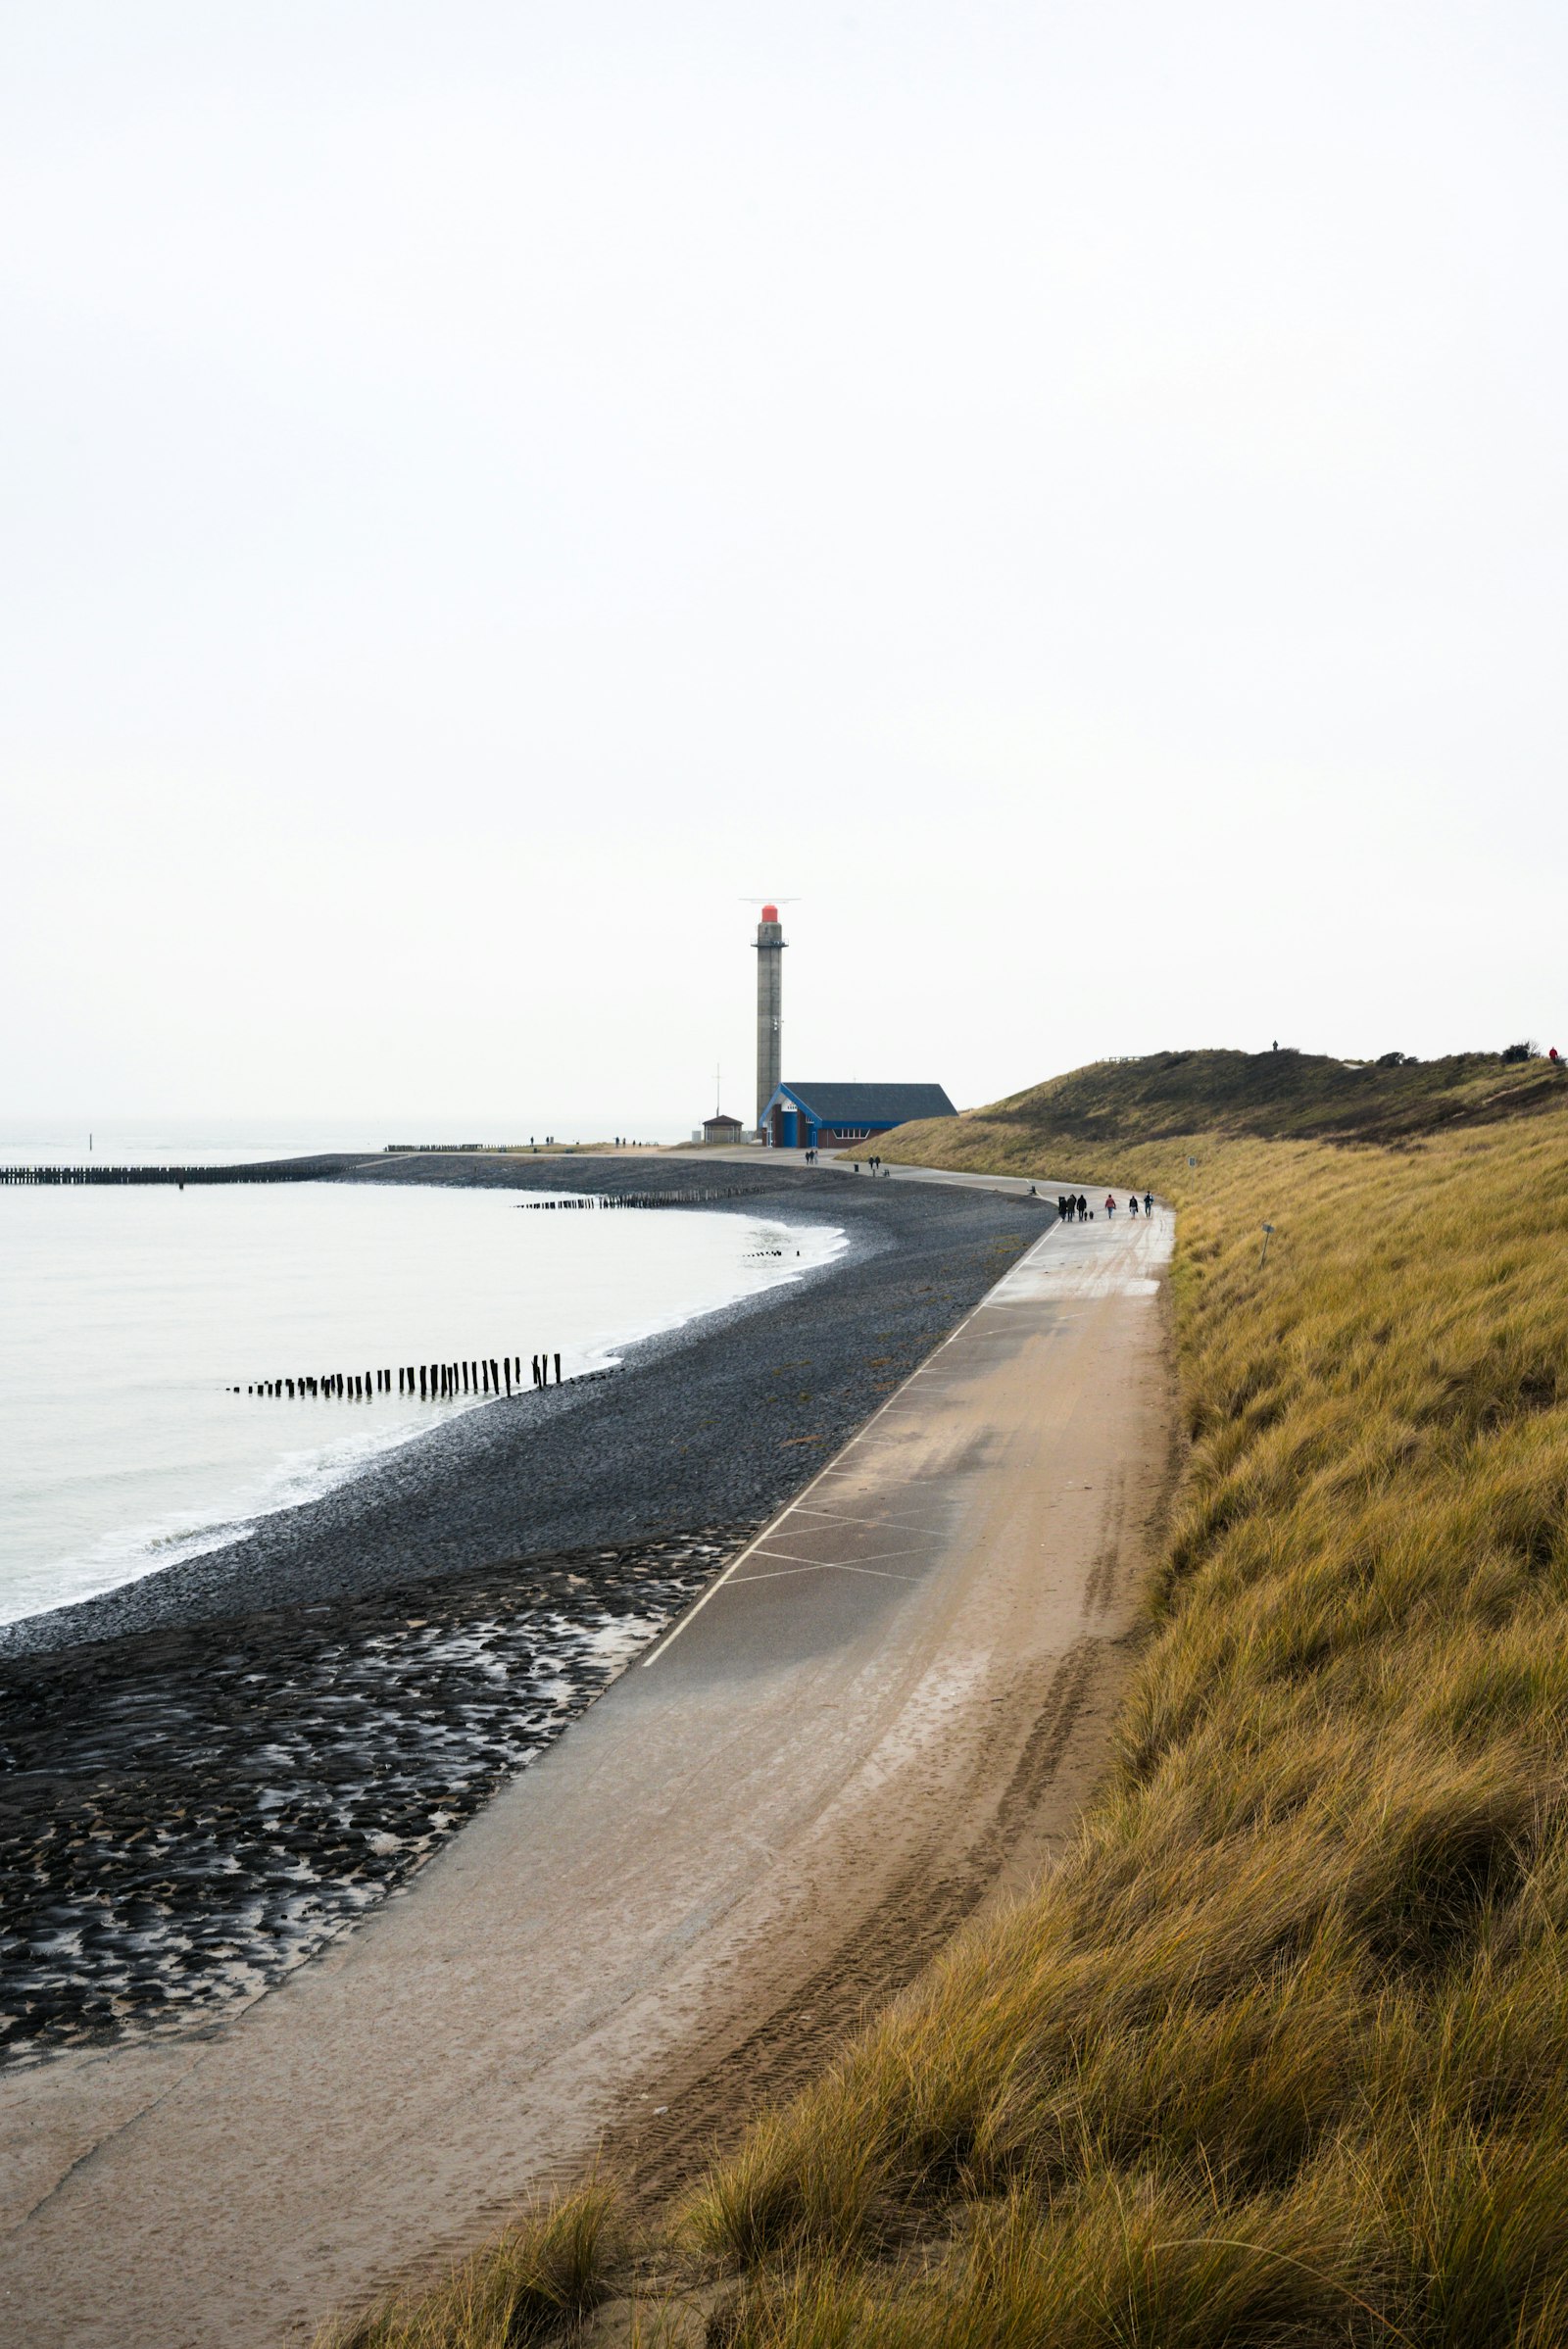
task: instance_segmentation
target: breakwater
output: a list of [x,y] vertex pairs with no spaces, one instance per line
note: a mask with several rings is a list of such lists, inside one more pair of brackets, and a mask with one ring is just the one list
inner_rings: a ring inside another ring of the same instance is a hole
[[[308,1159],[271,1164],[228,1165],[21,1165],[0,1167],[0,1186],[23,1187],[57,1186],[124,1186],[276,1183],[319,1180],[326,1162]],[[334,1171],[341,1162],[335,1159],[329,1162]]]
[[559,1211],[630,1208],[645,1209],[696,1205],[755,1197],[750,1186],[702,1188],[675,1188],[657,1191],[630,1191],[612,1194],[595,1194],[518,1201],[519,1208],[529,1211]]
[[[373,1400],[377,1395],[396,1394],[424,1400],[448,1400],[465,1395],[508,1396],[523,1387],[521,1354],[382,1368],[363,1372],[285,1376],[227,1390],[279,1399]],[[563,1383],[561,1351],[544,1351],[531,1355],[531,1383],[534,1388]]]
[[[268,1184],[314,1181],[346,1175],[356,1162],[339,1155],[324,1158],[245,1164],[145,1165],[17,1165],[0,1167],[0,1186],[25,1187],[231,1184]],[[752,1186],[733,1185],[618,1192],[518,1201],[519,1206],[536,1211],[635,1208],[640,1209],[700,1205],[753,1197]],[[464,1145],[443,1155],[482,1147]]]

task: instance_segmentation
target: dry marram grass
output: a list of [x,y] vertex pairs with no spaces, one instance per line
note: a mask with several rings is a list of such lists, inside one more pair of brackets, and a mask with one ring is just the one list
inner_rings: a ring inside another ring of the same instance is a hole
[[439,2284],[389,2298],[364,2314],[336,2322],[319,2337],[318,2349],[523,2349],[584,2316],[601,2296],[612,2207],[609,2192],[598,2181],[530,2213],[486,2249],[456,2265]]
[[[1181,1136],[1096,1169],[1102,1179],[1155,1184],[1182,1206],[1175,1283],[1189,1457],[1148,1645],[1121,1727],[1114,1778],[1054,1876],[1009,1917],[968,1935],[805,2097],[760,2122],[738,2156],[714,2170],[689,2215],[702,2241],[749,2274],[736,2339],[750,2348],[1112,2343],[1173,2349],[1359,2341],[1519,2349],[1568,2340],[1568,1179],[1566,1120],[1557,1113],[1389,1150]],[[1051,1135],[1020,1153],[1042,1172],[1071,1164]],[[1277,1227],[1261,1269],[1258,1226]]]
[[[1175,1284],[1188,1463],[1111,1780],[1054,1875],[1011,1914],[968,1933],[803,2097],[760,2118],[738,2155],[717,2165],[684,2216],[689,2236],[745,2279],[723,2331],[737,2349],[1289,2349],[1364,2342],[1424,2349],[1560,2349],[1568,2321],[1568,1116],[1529,1070],[1510,1120],[1379,1149],[1262,1139],[1161,1125],[1152,1145],[1107,1070],[1080,1090],[1093,1121],[1073,1128],[1071,1085],[887,1143],[885,1155],[1156,1188],[1181,1207]],[[501,2349],[571,2318],[594,2297],[605,2206],[590,2195],[457,2272],[441,2291],[339,2332],[336,2349]],[[1426,1086],[1472,1120],[1497,1077],[1478,1061],[1426,1081],[1399,1076],[1398,1118]],[[1204,1079],[1241,1099],[1252,1078],[1229,1057]],[[1336,1117],[1344,1087],[1315,1063],[1305,1076]],[[1382,1115],[1372,1084],[1356,1080],[1363,1131]],[[1258,1265],[1261,1221],[1277,1226],[1266,1268]]]

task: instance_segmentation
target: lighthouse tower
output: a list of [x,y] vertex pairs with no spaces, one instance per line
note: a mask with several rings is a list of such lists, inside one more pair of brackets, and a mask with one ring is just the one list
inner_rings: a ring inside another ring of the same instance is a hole
[[761,1130],[764,1111],[781,1080],[782,954],[785,948],[777,905],[763,904],[756,941],[758,959],[757,1065],[757,1125]]

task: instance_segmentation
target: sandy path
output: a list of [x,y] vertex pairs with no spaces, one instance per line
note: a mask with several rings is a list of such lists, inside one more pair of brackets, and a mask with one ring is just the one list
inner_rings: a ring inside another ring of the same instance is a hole
[[302,2338],[328,2309],[478,2233],[540,2178],[571,2169],[607,2139],[648,2192],[665,2191],[753,2097],[802,2078],[864,2001],[887,1995],[984,1899],[1028,1880],[1060,1840],[1101,1762],[1147,1536],[1169,1454],[1170,1398],[1156,1291],[1171,1227],[1160,1218],[1053,1229],[654,1652],[369,1921],[243,2014],[199,2035],[58,2060],[7,2081],[1,2138],[0,2342],[51,2349],[251,2349]]

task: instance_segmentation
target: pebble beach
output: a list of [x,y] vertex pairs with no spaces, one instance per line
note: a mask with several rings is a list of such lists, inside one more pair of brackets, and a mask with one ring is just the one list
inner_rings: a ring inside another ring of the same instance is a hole
[[[247,1538],[90,1600],[0,1628],[0,2061],[26,2061],[127,2031],[188,2029],[267,1986],[396,1888],[508,1778],[526,1766],[707,1586],[749,1536],[814,1473],[1045,1227],[1046,1202],[762,1162],[704,1166],[705,1207],[837,1227],[849,1245],[800,1279],[631,1348],[616,1371],[493,1401],[416,1439],[321,1498],[264,1519]],[[417,1180],[603,1194],[689,1189],[691,1161],[520,1158],[423,1161]],[[321,1178],[361,1184],[410,1180],[409,1164],[318,1161]]]

